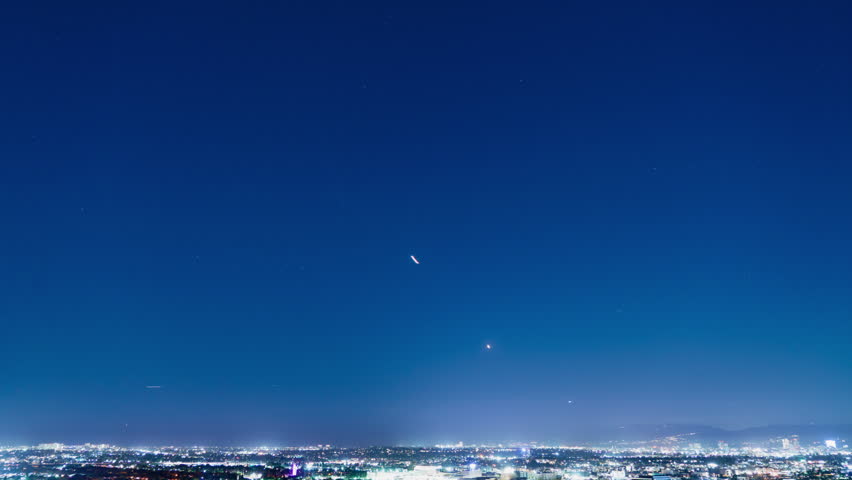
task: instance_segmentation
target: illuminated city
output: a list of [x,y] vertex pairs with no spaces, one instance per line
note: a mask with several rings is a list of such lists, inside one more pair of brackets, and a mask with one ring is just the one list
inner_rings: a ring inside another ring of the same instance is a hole
[[0,479],[126,479],[143,480],[172,479],[241,480],[279,479],[454,480],[466,479],[489,480],[708,480],[712,479],[763,480],[824,480],[852,478],[852,451],[844,441],[833,439],[807,445],[801,444],[797,437],[771,439],[765,442],[731,445],[723,441],[705,447],[686,436],[601,448],[577,446],[511,445],[440,445],[425,447],[336,448],[330,445],[281,448],[266,447],[248,448],[174,447],[144,448],[123,448],[107,445],[81,445],[43,444],[33,447],[8,447],[0,450]]

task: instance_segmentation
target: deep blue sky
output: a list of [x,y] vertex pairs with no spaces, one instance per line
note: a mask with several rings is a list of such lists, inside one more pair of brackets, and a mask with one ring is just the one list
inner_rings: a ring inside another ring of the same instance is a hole
[[206,2],[8,2],[0,13],[0,323],[0,442],[355,443],[571,439],[584,429],[633,423],[689,422],[735,427],[773,423],[852,423],[852,5],[848,2],[420,2]]

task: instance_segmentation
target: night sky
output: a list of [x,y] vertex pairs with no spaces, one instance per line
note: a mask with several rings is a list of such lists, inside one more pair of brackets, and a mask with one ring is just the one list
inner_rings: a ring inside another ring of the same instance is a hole
[[848,2],[296,2],[20,2],[6,2],[0,10],[0,361],[0,442],[216,443],[293,445],[583,439],[580,432],[629,424],[688,423],[738,428],[763,424],[852,423],[852,5]]

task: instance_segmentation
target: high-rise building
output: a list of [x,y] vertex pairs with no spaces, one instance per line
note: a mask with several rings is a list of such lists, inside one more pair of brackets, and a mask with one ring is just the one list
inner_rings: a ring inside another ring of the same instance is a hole
[[795,450],[797,450],[800,448],[798,436],[794,435],[791,439],[790,444],[791,448]]
[[64,448],[64,444],[60,443],[42,443],[37,446],[37,449],[42,450],[61,450]]

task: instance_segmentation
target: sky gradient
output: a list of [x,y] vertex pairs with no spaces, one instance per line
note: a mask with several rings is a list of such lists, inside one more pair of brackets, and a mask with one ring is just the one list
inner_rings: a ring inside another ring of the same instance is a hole
[[733,427],[778,423],[852,423],[852,61],[852,5],[848,2],[422,2],[154,2],[21,2],[1,7],[0,50],[5,65],[0,84],[0,442],[38,442],[346,444],[572,439],[585,429],[647,423],[697,423]]

